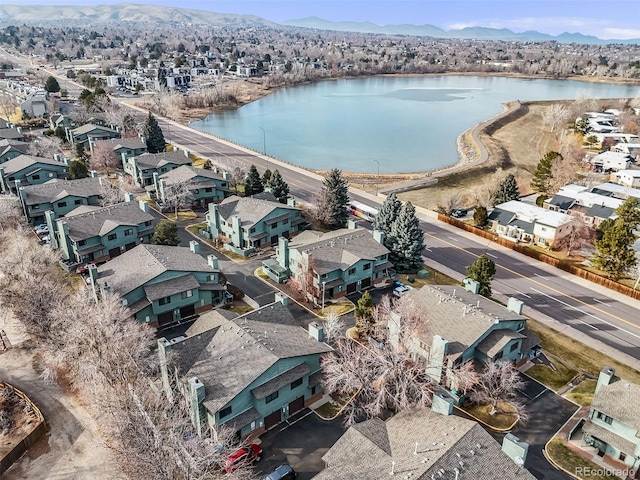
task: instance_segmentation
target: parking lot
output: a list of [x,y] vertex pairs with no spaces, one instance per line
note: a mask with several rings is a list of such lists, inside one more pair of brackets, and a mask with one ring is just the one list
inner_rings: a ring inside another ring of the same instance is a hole
[[256,467],[261,474],[268,474],[279,465],[286,463],[290,464],[298,473],[298,480],[306,480],[310,479],[324,468],[322,457],[346,430],[340,418],[333,421],[326,421],[319,418],[315,413],[308,409],[304,409],[286,422],[276,427],[262,436],[263,458]]

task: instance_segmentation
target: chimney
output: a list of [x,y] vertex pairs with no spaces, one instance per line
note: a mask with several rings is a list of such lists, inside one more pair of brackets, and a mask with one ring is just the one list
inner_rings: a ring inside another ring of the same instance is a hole
[[16,127],[16,131],[20,134],[23,134],[23,130],[22,127]]
[[615,369],[609,366],[605,366],[601,371],[599,375],[596,387],[595,394],[599,391],[602,386],[610,385],[613,380],[615,376]]
[[125,165],[127,162],[128,156],[127,158],[126,152],[121,152],[121,160],[123,165]]
[[515,313],[519,315],[522,315],[523,308],[524,304],[523,302],[513,297],[509,297],[507,307],[508,310]]
[[91,170],[90,173],[90,177],[93,178],[98,178],[98,172],[95,170]]
[[439,383],[442,379],[443,371],[446,366],[446,360],[449,342],[440,335],[434,335],[433,337],[431,349],[429,352],[429,359],[428,366],[426,370],[426,374],[435,381]]
[[309,336],[319,342],[323,342],[324,340],[324,335],[323,326],[316,322],[311,322],[308,327]]
[[452,414],[455,401],[442,387],[437,387],[432,397],[432,404],[431,409],[435,412],[447,416]]
[[526,461],[529,446],[527,443],[523,442],[517,437],[510,433],[507,433],[502,442],[502,451],[520,467],[523,467]]
[[60,153],[56,153],[52,156],[54,157],[54,161],[62,163],[62,155]]
[[207,262],[210,267],[214,270],[218,270],[219,268],[218,259],[213,255],[208,255],[207,258]]
[[147,141],[146,143],[146,138],[142,135],[140,135],[140,139],[142,144],[146,145]]
[[278,241],[278,245],[277,254],[278,263],[281,267],[285,269],[289,269],[289,255],[288,240],[284,237],[279,237]]
[[348,221],[347,228],[353,230],[357,229],[358,228],[358,224],[357,221],[350,219]]
[[374,240],[378,242],[380,244],[384,244],[384,240],[385,236],[383,232],[378,230],[373,230],[373,236]]
[[193,240],[189,242],[189,247],[192,252],[196,254],[198,254],[200,253],[200,249],[199,244],[197,241]]
[[[464,289],[475,294],[478,294],[479,292],[480,287],[480,283],[470,278],[465,278],[463,281]],[[455,294],[455,289],[454,291],[454,296]]]
[[148,213],[149,211],[149,205],[147,201],[143,200],[139,200],[139,204],[140,208],[143,212]]
[[190,159],[190,151],[185,149],[183,152],[186,158]]
[[296,203],[295,198],[290,196],[290,197],[287,198],[287,205],[293,207],[297,206],[296,205]]
[[134,195],[128,192],[125,192],[124,198],[125,202],[132,202],[134,199]]
[[278,302],[282,303],[285,306],[287,306],[289,302],[288,303],[289,298],[288,296],[281,292],[276,292],[275,295],[275,301]]

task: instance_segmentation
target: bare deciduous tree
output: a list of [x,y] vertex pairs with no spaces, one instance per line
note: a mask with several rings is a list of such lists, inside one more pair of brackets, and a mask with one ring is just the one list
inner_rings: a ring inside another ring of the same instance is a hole
[[346,325],[344,321],[341,317],[337,315],[333,312],[330,312],[325,318],[323,327],[324,329],[324,335],[325,341],[329,344],[334,344],[337,340],[345,335]]
[[40,157],[50,157],[55,154],[63,154],[62,141],[60,138],[53,136],[39,136],[30,143],[28,147],[28,154]]
[[518,392],[524,388],[524,382],[513,362],[501,361],[492,361],[487,363],[485,368],[480,375],[470,396],[472,401],[479,404],[489,404],[491,407],[490,414],[493,415],[502,411],[501,407],[501,403],[505,402],[514,407],[521,420],[525,419],[524,407],[518,400]]
[[561,104],[553,104],[544,110],[544,112],[542,116],[544,124],[548,127],[551,132],[555,132],[556,129],[565,123],[569,115],[569,109],[565,106]]
[[105,178],[101,178],[101,206],[107,206],[114,205],[125,201],[125,195],[127,192],[120,178],[116,179],[116,183],[114,183]]
[[191,190],[191,181],[178,181],[165,186],[163,190],[163,199],[165,204],[173,209],[177,220],[178,218],[178,212],[180,208],[191,204],[193,197]]
[[101,142],[96,142],[93,148],[93,152],[90,159],[90,165],[93,170],[104,171],[108,177],[110,169],[114,169],[121,165],[121,159],[118,158],[112,147],[109,143]]

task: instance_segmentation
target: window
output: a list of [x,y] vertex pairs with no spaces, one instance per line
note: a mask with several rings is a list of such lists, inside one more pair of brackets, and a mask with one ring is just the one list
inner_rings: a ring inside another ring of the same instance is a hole
[[41,207],[40,206],[39,204],[35,205],[34,205],[30,208],[33,210],[37,210]]
[[78,240],[78,245],[80,246],[84,246],[86,244],[86,240],[80,240],[79,242]]
[[252,228],[248,231],[251,233],[255,233],[256,230],[255,227]]
[[291,383],[291,390],[292,390],[302,385],[303,381],[303,378],[299,378],[301,379],[295,380],[295,381]]
[[612,418],[601,412],[597,412],[596,418],[606,423],[611,425],[613,420]]
[[327,274],[322,274],[320,278],[324,280],[325,279],[327,278]]
[[115,240],[117,238],[117,234],[113,233],[115,234],[109,234],[107,238],[110,241]]
[[277,222],[273,223],[269,225],[271,227],[269,228],[275,229],[277,226]]
[[494,356],[494,360],[498,360],[502,358],[504,353],[502,350],[500,351]]
[[205,188],[205,192],[208,193],[212,192],[212,188]]
[[356,268],[354,267],[355,268],[351,268],[348,270],[348,274],[350,275],[354,275],[356,272]]
[[221,188],[225,188],[227,187],[227,183],[221,183]]
[[219,418],[221,419],[231,414],[232,412],[232,406],[229,406],[225,408],[219,411]]
[[133,229],[129,228],[124,231],[124,235],[127,236],[133,235]]
[[619,456],[619,460],[623,461],[623,463],[626,459],[626,454],[622,452],[620,452]]
[[150,221],[147,221],[143,224],[146,226],[151,226],[152,222],[153,221],[148,220]]
[[40,179],[40,175],[33,175],[32,178],[34,180],[38,180]]
[[58,207],[65,207],[67,206],[67,202],[65,201],[61,202],[58,202]]
[[265,400],[266,403],[269,403],[278,398],[279,394],[279,392],[277,391],[267,396]]
[[513,352],[519,347],[520,343],[521,342],[516,342],[510,346],[510,352]]
[[160,298],[159,301],[159,305],[165,305],[171,302],[171,298],[169,295],[168,297]]
[[81,199],[77,199],[75,200],[74,201],[74,205],[78,205],[82,204],[82,200]]
[[184,292],[182,292],[181,297],[182,299],[189,298],[193,296],[193,292],[192,290],[188,290]]
[[283,225],[285,225],[289,223],[289,219],[287,218],[288,219],[284,219],[282,222]]
[[370,269],[371,268],[371,264],[369,263],[368,263],[363,266],[363,270],[365,270],[365,271]]

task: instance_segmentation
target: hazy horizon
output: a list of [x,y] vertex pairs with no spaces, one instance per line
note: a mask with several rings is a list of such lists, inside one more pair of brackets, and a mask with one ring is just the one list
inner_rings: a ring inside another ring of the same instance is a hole
[[142,0],[127,2],[112,0],[93,1],[81,0],[7,0],[5,5],[79,5],[88,6],[122,4],[150,4],[171,7],[198,9],[230,14],[254,15],[278,23],[309,17],[316,17],[332,21],[370,22],[378,25],[405,24],[421,25],[430,24],[446,30],[474,27],[506,28],[516,32],[531,30],[553,35],[569,32],[595,36],[602,39],[623,39],[640,38],[640,26],[637,20],[640,16],[640,3],[636,0],[611,0],[605,4],[591,0],[584,1],[572,0],[551,1],[521,0],[452,0],[348,0],[344,1],[326,0],[218,0],[214,2],[191,0]]

